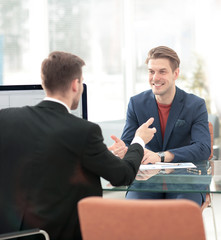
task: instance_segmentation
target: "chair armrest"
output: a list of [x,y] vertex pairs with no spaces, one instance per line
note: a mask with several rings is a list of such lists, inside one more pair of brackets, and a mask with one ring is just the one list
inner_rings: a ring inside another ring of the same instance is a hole
[[4,240],[9,239],[17,238],[21,237],[34,235],[39,234],[43,234],[46,240],[50,240],[48,233],[46,231],[38,229],[29,229],[31,230],[26,230],[14,232],[2,234],[0,234],[0,240]]

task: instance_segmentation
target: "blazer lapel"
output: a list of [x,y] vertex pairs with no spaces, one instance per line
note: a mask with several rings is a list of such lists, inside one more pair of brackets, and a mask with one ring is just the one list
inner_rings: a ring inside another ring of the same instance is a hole
[[167,122],[164,138],[163,145],[163,150],[165,150],[167,146],[169,140],[173,129],[174,129],[175,123],[176,123],[183,108],[183,95],[182,91],[178,88],[176,88],[176,93],[171,107]]
[[152,116],[154,118],[153,127],[154,127],[158,130],[157,131],[155,135],[159,145],[160,149],[162,149],[162,144],[163,146],[162,139],[161,128],[159,116],[157,104],[154,94],[152,92],[151,97],[152,95],[151,101],[148,105],[147,108],[149,108]]

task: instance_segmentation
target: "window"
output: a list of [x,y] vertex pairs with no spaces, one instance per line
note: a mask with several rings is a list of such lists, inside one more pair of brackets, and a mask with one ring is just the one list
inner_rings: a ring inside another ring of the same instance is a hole
[[[200,66],[205,74],[205,87],[214,92],[213,97],[217,95],[219,53],[221,49],[220,44],[221,34],[216,26],[220,21],[221,7],[219,1],[207,0],[202,1],[196,0],[179,1],[175,0],[64,0],[9,0],[2,0],[0,4],[0,84],[30,84],[41,83],[40,74],[41,61],[52,51],[56,50],[72,52],[85,60],[84,77],[85,82],[88,86],[88,116],[90,121],[97,121],[121,119],[125,118],[127,106],[130,97],[149,88],[147,77],[147,69],[144,63],[148,52],[151,48],[161,45],[166,45],[176,50],[181,60],[181,75],[177,85],[185,88],[189,83],[193,83],[196,78],[196,68]],[[217,100],[211,98],[213,112],[217,110]]]

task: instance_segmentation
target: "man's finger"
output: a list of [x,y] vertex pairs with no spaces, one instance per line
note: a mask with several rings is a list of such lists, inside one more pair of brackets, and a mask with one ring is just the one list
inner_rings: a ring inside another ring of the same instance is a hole
[[152,117],[148,119],[145,124],[149,127],[154,121],[154,118]]
[[117,143],[121,141],[121,140],[114,135],[111,135],[112,140],[113,140]]

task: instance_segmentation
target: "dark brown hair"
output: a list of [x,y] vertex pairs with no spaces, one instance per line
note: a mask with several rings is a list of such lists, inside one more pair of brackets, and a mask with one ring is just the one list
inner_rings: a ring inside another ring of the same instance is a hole
[[45,88],[52,93],[59,92],[63,92],[67,90],[70,85],[71,81],[75,79],[79,79],[80,81],[82,74],[82,68],[85,64],[85,63],[82,59],[77,56],[70,53],[56,51],[49,54],[48,58],[47,58],[42,62],[41,69],[41,73],[42,83]]
[[178,68],[179,68],[180,60],[176,52],[172,49],[168,47],[164,46],[160,46],[155,48],[154,48],[149,51],[148,56],[145,62],[147,65],[150,59],[152,59],[166,58],[167,59],[170,61],[170,65],[173,72]]

